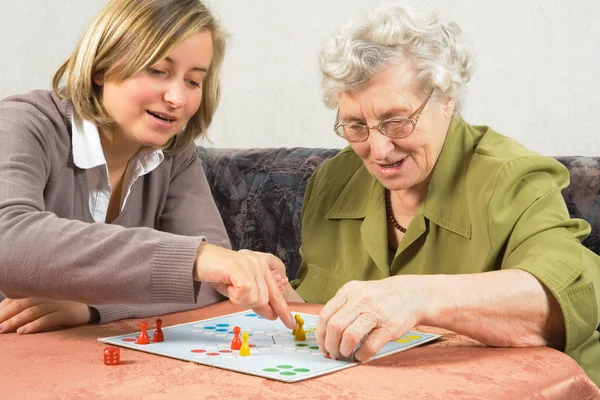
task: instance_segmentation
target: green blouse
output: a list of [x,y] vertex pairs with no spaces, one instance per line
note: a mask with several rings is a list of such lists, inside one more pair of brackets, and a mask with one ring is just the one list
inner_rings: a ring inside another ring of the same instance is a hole
[[465,274],[512,268],[522,269],[532,274],[548,288],[558,301],[564,315],[566,328],[566,352],[576,360],[596,383],[600,386],[600,335],[596,330],[600,320],[598,303],[600,299],[593,286],[600,288],[600,257],[580,244],[591,231],[588,222],[570,217],[561,192],[569,183],[569,174],[565,167],[551,157],[541,156],[484,126],[472,126],[459,119],[453,119],[440,156],[433,171],[427,195],[410,224],[391,262],[388,247],[384,187],[366,170],[362,160],[348,147],[315,171],[308,184],[303,205],[301,254],[303,258],[297,278],[291,284],[307,302],[326,303],[346,283],[352,280],[376,280],[400,274]]

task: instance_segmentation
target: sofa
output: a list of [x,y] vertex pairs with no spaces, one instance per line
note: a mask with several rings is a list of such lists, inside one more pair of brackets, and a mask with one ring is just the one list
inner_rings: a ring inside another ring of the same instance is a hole
[[[301,260],[298,251],[301,241],[301,212],[304,193],[309,177],[320,164],[338,153],[339,149],[303,148],[223,149],[198,147],[198,154],[203,163],[210,187],[223,219],[234,249],[246,248],[275,254],[286,264],[288,278],[295,279]],[[587,220],[592,227],[592,234],[582,243],[596,253],[600,255],[600,157],[556,157],[570,172],[572,183],[562,192],[571,216]]]

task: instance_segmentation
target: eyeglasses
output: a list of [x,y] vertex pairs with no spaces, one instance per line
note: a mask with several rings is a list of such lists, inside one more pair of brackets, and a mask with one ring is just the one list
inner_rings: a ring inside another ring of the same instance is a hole
[[407,117],[395,117],[382,121],[376,125],[370,126],[360,123],[344,124],[340,124],[340,118],[339,109],[336,117],[336,121],[334,126],[334,130],[337,135],[351,142],[362,142],[367,140],[370,134],[370,130],[376,128],[384,135],[393,139],[403,138],[409,136],[415,129],[421,114],[433,93],[433,90],[428,97],[414,113]]

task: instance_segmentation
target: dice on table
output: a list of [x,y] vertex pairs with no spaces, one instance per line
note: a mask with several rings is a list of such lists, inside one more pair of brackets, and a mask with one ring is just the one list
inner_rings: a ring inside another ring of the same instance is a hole
[[116,347],[106,347],[104,350],[104,364],[107,365],[119,365],[120,363],[120,349]]

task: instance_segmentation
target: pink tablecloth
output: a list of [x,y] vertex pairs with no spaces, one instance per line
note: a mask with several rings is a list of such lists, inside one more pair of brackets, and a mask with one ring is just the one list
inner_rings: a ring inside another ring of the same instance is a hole
[[[91,325],[40,334],[20,336],[16,334],[0,334],[0,399],[286,399],[519,399],[530,398],[583,400],[600,398],[600,391],[573,360],[564,354],[548,348],[507,349],[486,347],[469,338],[439,329],[419,327],[422,331],[444,334],[444,339],[414,349],[328,375],[296,383],[284,383],[121,348],[122,365],[118,366],[105,366],[102,361],[104,344],[97,342],[97,338],[129,333],[139,330],[139,320],[127,320],[99,326]],[[162,316],[165,326],[228,314],[240,310],[226,301],[200,310]],[[294,311],[318,314],[320,305],[292,305]]]

